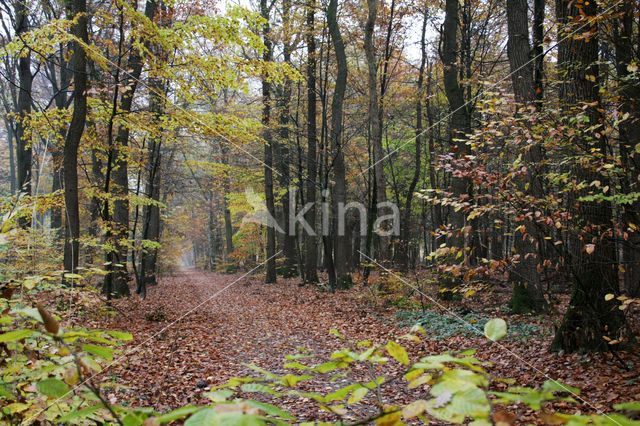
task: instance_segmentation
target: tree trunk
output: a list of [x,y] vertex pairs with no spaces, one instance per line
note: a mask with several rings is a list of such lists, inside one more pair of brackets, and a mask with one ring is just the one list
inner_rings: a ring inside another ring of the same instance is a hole
[[[25,55],[18,58],[18,79],[19,89],[17,101],[16,134],[17,184],[18,190],[28,196],[31,195],[32,179],[32,152],[31,143],[25,139],[25,128],[24,121],[30,113],[32,101],[31,97],[33,78],[30,67],[31,63],[31,56],[30,51]],[[15,1],[15,19],[16,37],[22,37],[25,33],[29,31],[29,22],[28,18],[29,12],[27,3],[23,1]],[[19,221],[20,227],[26,227],[30,226],[30,222],[28,218],[21,217]]]
[[[612,348],[602,337],[606,336],[612,340],[624,337],[626,322],[623,312],[615,308],[615,301],[604,301],[608,293],[619,294],[618,270],[614,239],[606,233],[600,237],[589,255],[584,245],[591,242],[591,234],[598,237],[610,227],[612,216],[610,203],[577,201],[579,197],[586,194],[588,190],[577,191],[571,203],[579,203],[575,216],[579,218],[570,242],[572,252],[570,262],[573,274],[573,287],[569,306],[552,342],[551,349],[572,352],[579,350],[602,351]],[[590,32],[590,39],[568,37],[559,41],[558,58],[558,69],[564,80],[559,92],[561,102],[574,106],[590,105],[584,110],[593,126],[602,120],[599,109],[598,28],[594,18],[597,14],[597,5],[593,1],[579,6],[569,0],[556,0],[556,14],[559,24],[559,37],[565,37],[566,31],[572,31],[570,16],[575,17],[584,13],[587,28],[580,28],[581,33]],[[576,139],[578,151],[588,153],[595,149],[603,153],[609,152],[605,137],[592,133]],[[598,178],[606,186],[608,177],[595,172],[586,166],[574,165],[573,170],[579,182],[591,182]],[[577,111],[569,111],[569,115]],[[582,6],[582,12],[577,8]]]
[[[377,62],[374,47],[373,38],[377,16],[377,10],[378,0],[367,0],[368,12],[367,21],[365,26],[364,47],[366,57],[368,73],[368,119],[370,127],[372,149],[373,155],[373,167],[376,191],[376,195],[377,203],[381,203],[386,202],[386,184],[384,172],[384,153],[382,143],[382,117],[381,102],[378,97],[377,72]],[[379,236],[378,258],[383,261],[388,259],[388,255],[387,250],[388,238]],[[377,215],[377,206],[375,206],[371,213]]]
[[[63,65],[60,69],[59,74],[59,83],[56,77],[56,71],[57,65],[51,62],[49,66],[55,105],[58,110],[65,110],[68,106],[68,96],[64,89],[68,87],[71,76],[69,71],[66,66],[67,64],[64,57],[65,50],[61,44],[58,60]],[[52,185],[51,192],[54,193],[63,189],[63,147],[61,141],[64,140],[64,131],[62,131],[60,137],[60,142],[54,143],[51,149],[52,157]],[[62,209],[58,206],[53,206],[50,211],[51,219],[50,225],[52,229],[56,229],[61,240],[63,238],[62,221]]]
[[[114,288],[117,294],[128,294],[127,282],[129,277],[127,269],[127,261],[129,249],[129,212],[128,161],[128,152],[127,148],[130,134],[130,130],[127,125],[123,125],[118,128],[113,149],[114,150],[115,166],[113,170],[113,193],[116,198],[114,202],[113,213],[113,224],[117,255],[117,265],[114,275]],[[143,59],[137,49],[133,49],[127,66],[130,71],[127,73],[128,77],[125,81],[119,108],[124,115],[131,112],[134,97],[143,66]],[[149,20],[153,21],[162,2],[149,0],[145,3],[145,15]],[[144,47],[151,48],[148,40]]]
[[[80,221],[78,195],[77,155],[79,145],[85,126],[87,110],[87,99],[86,92],[87,88],[86,55],[81,43],[73,41],[73,54],[71,60],[71,67],[73,71],[74,86],[73,97],[74,109],[66,137],[63,155],[64,159],[63,164],[65,203],[66,214],[65,231],[64,259],[63,264],[65,271],[72,273],[77,273],[79,254]],[[77,21],[71,30],[73,36],[88,45],[88,39],[86,9],[86,0],[70,0],[67,9],[67,18],[71,20],[77,17]]]
[[340,289],[351,287],[352,281],[348,269],[347,259],[348,255],[345,235],[341,235],[338,231],[338,213],[340,204],[346,205],[346,181],[344,155],[342,143],[343,111],[343,104],[347,80],[347,63],[344,43],[340,31],[337,18],[337,0],[330,0],[327,10],[327,22],[335,52],[337,65],[337,71],[331,109],[332,113],[330,138],[334,165],[334,190],[332,195],[333,229],[335,237],[334,252],[334,262],[336,274],[336,287]]
[[[512,309],[515,313],[540,312],[546,305],[538,271],[538,266],[540,262],[539,238],[533,238],[539,234],[536,230],[534,224],[525,219],[522,231],[514,233],[514,245],[516,253],[519,257],[510,273],[510,280],[514,286],[511,302]],[[535,101],[534,63],[530,59],[531,53],[528,30],[528,9],[527,0],[507,0],[507,7],[508,39],[507,48],[511,72],[513,89],[518,106],[530,104]],[[542,161],[542,151],[538,144],[525,148],[522,153],[522,158],[527,169],[526,182],[520,182],[520,189],[526,194],[532,197],[539,198],[543,196],[543,188],[536,169]]]
[[[445,91],[451,113],[450,124],[450,141],[451,147],[455,154],[454,158],[460,159],[469,153],[469,148],[465,142],[466,136],[471,130],[470,112],[465,102],[465,95],[463,86],[459,82],[460,73],[458,51],[459,0],[446,0],[445,7],[445,16],[442,33],[442,46],[441,57],[443,64],[443,71]],[[464,251],[465,260],[469,255],[466,242],[470,233],[465,230],[465,213],[463,209],[451,209],[449,215],[452,227],[452,236],[449,241],[449,245]],[[462,197],[471,195],[471,183],[468,178],[452,176],[452,195],[458,199]]]
[[[627,171],[627,177],[624,183],[625,193],[640,192],[640,184],[637,179],[640,174],[640,156],[634,148],[640,143],[640,84],[637,74],[631,74],[628,67],[633,63],[633,25],[634,9],[631,2],[623,2],[620,6],[621,17],[619,18],[618,25],[614,25],[614,37],[616,57],[617,74],[621,91],[620,109],[623,114],[629,114],[629,118],[619,124],[621,158]],[[625,286],[628,297],[640,297],[640,231],[627,229],[628,234],[628,238],[622,238]],[[632,224],[640,224],[640,201],[623,205],[623,220],[627,228]]]
[[405,204],[403,212],[403,217],[400,222],[400,242],[397,248],[397,262],[405,271],[408,267],[409,261],[410,231],[412,227],[412,204],[414,192],[420,179],[422,165],[421,159],[423,128],[423,112],[422,108],[424,75],[427,55],[426,48],[426,33],[428,18],[428,12],[424,11],[423,16],[420,47],[421,45],[421,61],[418,73],[418,77],[416,91],[417,91],[415,107],[416,113],[415,144],[415,156],[414,173],[407,192]]
[[309,0],[306,13],[306,22],[307,62],[306,66],[307,88],[307,178],[305,183],[306,191],[306,201],[312,204],[305,215],[305,220],[312,228],[315,233],[305,234],[305,257],[304,278],[307,283],[318,283],[317,266],[318,251],[317,246],[317,239],[315,234],[316,224],[316,188],[318,175],[316,147],[317,143],[317,129],[316,120],[317,108],[316,85],[316,43],[314,34],[315,20],[315,0]]
[[[262,81],[262,89],[263,103],[262,114],[263,136],[265,143],[264,159],[265,167],[265,193],[267,212],[273,219],[276,215],[274,199],[273,182],[273,140],[272,131],[270,127],[271,117],[271,83],[267,80],[267,76],[263,76]],[[265,283],[274,283],[277,281],[276,260],[276,229],[272,226],[267,226],[267,233],[266,256],[267,257]],[[269,12],[269,8],[267,4],[267,0],[260,0],[260,5],[261,15],[266,21],[263,28],[263,42],[265,46],[263,57],[264,62],[269,62],[273,60],[272,44],[270,39]]]
[[[442,37],[442,55],[445,92],[451,113],[450,124],[450,138],[451,144],[458,158],[468,153],[468,148],[465,142],[466,134],[470,132],[470,115],[464,100],[464,89],[458,81],[459,71],[457,54],[458,50],[457,33],[459,22],[459,2],[455,0],[446,0],[446,6]],[[460,211],[450,213],[452,224],[454,228],[454,236],[451,240],[452,244],[462,249],[464,248],[464,239],[462,232],[465,220],[464,212]],[[454,197],[469,194],[470,186],[468,179],[453,176],[452,181]]]
[[[289,127],[291,110],[291,80],[286,77],[279,97],[279,130],[278,157],[279,183],[285,189],[281,200],[284,220],[283,225],[283,252],[284,262],[281,273],[284,278],[296,277],[298,273],[296,247],[296,228],[289,229],[290,209],[295,210],[296,199],[291,199],[290,186],[290,132]],[[285,64],[291,65],[291,44],[290,39],[291,35],[290,20],[291,0],[283,0],[282,4],[283,46],[283,56]]]

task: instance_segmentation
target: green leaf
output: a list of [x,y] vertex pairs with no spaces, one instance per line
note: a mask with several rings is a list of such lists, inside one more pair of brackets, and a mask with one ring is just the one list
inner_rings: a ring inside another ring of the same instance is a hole
[[207,393],[202,394],[211,400],[211,401],[216,402],[221,402],[225,401],[231,396],[235,393],[234,392],[230,390],[218,390],[220,391],[205,392]]
[[274,405],[252,400],[247,400],[246,402],[255,407],[261,410],[265,413],[271,416],[274,416],[290,420],[296,420],[292,415],[278,407]]
[[640,411],[640,402],[625,402],[627,403],[622,403],[614,405],[613,408],[617,410],[632,411]]
[[192,415],[185,421],[184,426],[206,426],[219,424],[216,420],[218,413],[210,408],[206,408],[196,412]]
[[49,378],[42,381],[38,382],[37,387],[38,391],[47,396],[51,398],[60,398],[64,396],[68,393],[70,389],[68,385],[60,380],[53,378]]
[[21,330],[16,330],[5,333],[0,335],[0,343],[8,342],[12,342],[21,340],[27,337],[33,333],[33,330],[29,329],[19,329]]
[[353,391],[347,402],[349,403],[347,404],[354,404],[360,401],[365,397],[369,390],[365,387],[361,387]]
[[338,368],[340,363],[336,361],[331,361],[333,362],[329,362],[321,364],[315,367],[314,370],[322,374],[332,371]]
[[106,359],[110,361],[113,359],[113,350],[109,348],[101,346],[89,344],[84,344],[86,345],[82,345],[82,350],[102,358]]
[[281,395],[269,387],[265,385],[256,383],[246,383],[241,386],[241,389],[243,392],[252,393],[258,392],[271,394],[274,395]]
[[495,342],[500,340],[506,335],[507,331],[507,324],[503,319],[499,318],[495,318],[490,320],[485,324],[484,329],[485,336],[491,340]]
[[74,419],[83,418],[88,416],[105,406],[101,403],[95,405],[78,410],[67,414],[63,416],[56,420],[57,424],[62,424],[70,421]]
[[133,338],[132,334],[126,332],[112,331],[107,331],[108,334],[115,338],[119,340],[126,341],[132,340]]
[[394,341],[390,340],[387,344],[386,348],[390,355],[399,362],[404,365],[409,365],[409,358],[406,350],[400,345]]
[[580,394],[580,389],[559,382],[554,380],[548,380],[543,383],[542,390],[562,392],[566,392],[574,394]]
[[157,418],[160,423],[168,423],[172,421],[178,420],[186,416],[202,409],[202,407],[190,406],[185,406],[174,410],[161,416]]

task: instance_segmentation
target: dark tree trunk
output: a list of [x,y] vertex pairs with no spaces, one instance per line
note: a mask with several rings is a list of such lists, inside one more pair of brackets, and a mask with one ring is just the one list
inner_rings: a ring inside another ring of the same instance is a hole
[[[446,0],[445,9],[445,16],[442,33],[442,47],[441,56],[443,64],[443,69],[445,92],[451,113],[450,124],[450,140],[452,148],[456,153],[455,157],[460,158],[469,153],[469,148],[465,142],[466,136],[470,131],[470,113],[465,101],[464,89],[458,80],[460,75],[457,38],[459,23],[459,0]],[[465,250],[465,212],[462,209],[448,213],[453,229],[453,235],[449,243],[461,250]],[[470,195],[471,185],[469,179],[455,176],[452,179],[452,188],[454,197]],[[469,255],[465,251],[465,256]]]
[[[25,55],[18,58],[18,80],[19,88],[17,101],[16,134],[17,184],[18,190],[27,195],[31,195],[32,179],[32,151],[31,144],[25,139],[25,129],[24,120],[30,114],[32,101],[31,96],[33,78],[30,67],[31,63],[31,56],[30,51]],[[29,23],[28,19],[29,13],[27,3],[23,1],[15,1],[15,29],[17,37],[22,37],[25,33],[29,31]],[[19,223],[21,227],[26,227],[30,226],[30,222],[28,218],[20,218]]]
[[[147,241],[152,244],[150,248],[143,248],[141,252],[139,280],[136,292],[144,299],[146,295],[147,285],[157,285],[156,274],[156,263],[158,250],[157,246],[160,240],[160,208],[158,204],[160,200],[161,172],[162,158],[162,131],[155,137],[151,138],[149,143],[148,172],[145,195],[151,199],[152,203],[143,207],[143,228],[142,236],[143,244]],[[153,122],[160,127],[161,118],[164,113],[165,85],[156,77],[150,82],[150,111],[153,115]]]
[[[228,262],[229,255],[234,251],[233,242],[233,230],[231,214],[228,204],[228,197],[230,193],[230,184],[231,186],[229,170],[226,170],[224,178],[224,188],[223,201],[224,217],[225,239],[225,258]],[[221,147],[222,158],[223,164],[228,165],[229,162],[227,145],[223,143]]]
[[[621,158],[627,171],[627,177],[624,183],[625,193],[640,192],[640,184],[637,179],[640,174],[640,156],[634,148],[640,143],[640,82],[637,75],[629,73],[629,66],[634,62],[633,26],[634,8],[632,2],[623,2],[620,6],[620,11],[621,16],[614,28],[614,37],[616,57],[617,72],[620,88],[620,109],[623,114],[629,114],[629,118],[619,124]],[[626,230],[629,238],[621,238],[623,253],[625,287],[629,297],[640,297],[640,230]],[[627,229],[629,224],[640,224],[640,201],[629,204],[623,205],[623,220]]]
[[[516,253],[519,257],[510,273],[510,280],[514,286],[511,302],[512,310],[517,313],[542,311],[546,304],[540,281],[538,267],[540,260],[539,239],[534,238],[539,234],[536,230],[535,225],[529,221],[525,220],[522,231],[514,234],[514,246]],[[528,9],[527,0],[507,0],[508,41],[507,46],[513,88],[516,101],[519,106],[530,104],[535,101],[535,86],[534,63],[530,60],[532,51],[530,47],[528,29]],[[522,153],[522,159],[527,168],[525,182],[520,182],[520,189],[526,194],[536,198],[543,197],[543,189],[536,169],[542,161],[542,151],[538,144],[525,148]],[[528,208],[530,203],[523,207]]]
[[316,226],[316,186],[318,177],[316,148],[317,142],[317,127],[316,120],[317,108],[316,85],[316,43],[314,34],[315,26],[315,0],[309,0],[306,13],[306,22],[307,62],[306,66],[307,88],[307,179],[305,183],[306,191],[306,202],[313,203],[305,215],[305,220],[313,229],[314,233],[305,233],[305,257],[304,278],[307,283],[318,283],[317,266],[318,251],[315,232]]
[[[367,62],[368,90],[368,118],[370,130],[372,151],[373,155],[373,171],[375,183],[377,203],[382,203],[386,201],[386,182],[384,172],[384,153],[382,143],[382,117],[383,113],[381,106],[381,101],[378,96],[378,85],[377,62],[373,38],[377,16],[377,12],[378,0],[367,0],[368,11],[367,20],[365,25],[364,48]],[[379,236],[377,240],[379,241],[378,254],[378,258],[383,261],[387,260],[388,256],[387,250],[388,238]],[[377,216],[377,207],[373,206],[371,213]]]
[[[626,322],[623,312],[615,308],[615,301],[604,301],[607,294],[619,294],[618,269],[614,239],[607,233],[598,238],[590,254],[584,245],[591,242],[590,234],[598,237],[610,227],[612,218],[611,205],[607,202],[594,202],[576,201],[581,196],[586,195],[588,190],[577,191],[573,203],[579,202],[575,216],[580,219],[575,225],[576,229],[571,237],[571,257],[570,262],[573,274],[573,287],[569,306],[552,342],[551,349],[572,352],[579,350],[602,351],[612,348],[603,338],[618,339],[626,332]],[[589,105],[584,111],[589,117],[590,123],[599,123],[602,118],[600,113],[598,53],[598,28],[594,18],[597,14],[597,3],[591,2],[581,5],[587,24],[580,32],[590,31],[590,39],[569,37],[560,40],[558,52],[558,68],[565,81],[560,87],[559,98],[564,105]],[[556,0],[556,14],[559,24],[559,37],[565,37],[566,31],[571,31],[572,17],[581,16],[579,6],[569,0]],[[591,133],[575,140],[579,152],[589,153],[596,149],[603,153],[608,152],[607,141],[604,137]],[[573,170],[578,181],[591,182],[597,178],[605,186],[608,180],[607,176],[595,172],[586,165],[574,165]],[[568,114],[576,113],[574,109]]]
[[[286,77],[279,97],[279,122],[278,137],[279,135],[277,166],[280,184],[285,191],[281,199],[283,214],[283,251],[284,263],[281,270],[282,276],[286,278],[298,276],[296,245],[296,236],[295,227],[289,230],[290,209],[295,210],[295,199],[291,199],[290,186],[290,129],[289,131],[291,108],[291,80]],[[291,0],[283,0],[282,23],[284,32],[283,51],[284,64],[291,65],[291,41],[289,40],[291,32],[290,24]]]
[[343,103],[346,89],[347,77],[347,63],[344,43],[340,31],[337,18],[337,0],[330,0],[327,10],[327,23],[336,55],[337,71],[331,109],[332,113],[330,138],[333,160],[334,183],[332,198],[332,211],[334,215],[332,229],[335,235],[334,254],[334,263],[336,274],[336,287],[340,289],[351,287],[352,281],[348,269],[347,259],[348,255],[345,235],[340,235],[338,231],[338,214],[340,204],[346,205],[346,181],[344,155],[342,143],[343,111]]
[[[276,217],[273,186],[273,139],[271,127],[271,84],[265,75],[262,80],[262,89],[263,103],[262,114],[263,136],[265,143],[264,159],[265,167],[265,193],[267,212],[272,218]],[[276,238],[274,226],[267,226],[266,263],[266,270],[265,283],[275,283],[277,280],[276,261]],[[270,13],[267,0],[260,0],[260,5],[261,15],[266,21],[263,28],[263,41],[265,46],[265,50],[263,56],[263,60],[267,62],[272,61],[273,52],[270,37],[269,17]]]
[[[74,108],[65,141],[63,156],[64,183],[66,218],[65,225],[64,270],[76,274],[78,265],[79,252],[80,221],[78,195],[77,155],[79,145],[85,126],[87,110],[87,97],[86,92],[87,88],[86,55],[83,48],[79,42],[73,42],[73,54],[71,60],[71,67],[73,71],[74,87],[73,98]],[[71,30],[73,35],[79,40],[87,44],[88,40],[86,9],[86,0],[70,0],[67,7],[67,19],[73,19],[77,17],[77,21]]]
[[[115,164],[113,171],[113,194],[116,198],[113,204],[113,220],[114,236],[116,243],[116,264],[122,266],[116,266],[113,278],[113,284],[116,294],[128,294],[128,280],[127,261],[129,249],[129,208],[128,157],[127,148],[131,129],[126,125],[121,125],[117,131],[114,146],[112,147]],[[143,66],[143,59],[137,49],[133,49],[127,65],[129,71],[123,85],[124,91],[121,97],[119,109],[125,114],[131,112],[134,97]],[[145,15],[149,20],[153,21],[162,2],[158,1],[148,0],[145,5]],[[148,40],[144,47],[151,48]]]

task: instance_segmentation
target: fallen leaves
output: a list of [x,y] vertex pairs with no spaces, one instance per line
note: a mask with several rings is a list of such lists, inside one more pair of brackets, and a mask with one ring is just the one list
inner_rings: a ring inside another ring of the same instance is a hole
[[[104,315],[77,318],[89,326],[93,320],[95,327],[126,331],[133,334],[133,339],[127,342],[126,358],[101,375],[105,387],[112,381],[127,385],[126,389],[118,387],[111,391],[120,403],[151,406],[163,411],[181,406],[208,404],[210,389],[232,377],[253,374],[245,365],[253,364],[280,375],[305,374],[298,370],[283,368],[284,356],[304,350],[330,362],[333,351],[344,348],[347,341],[368,341],[384,347],[398,361],[385,364],[386,372],[400,371],[407,362],[428,355],[477,347],[476,357],[494,364],[489,369],[493,376],[515,379],[519,386],[536,386],[550,378],[581,388],[586,401],[573,406],[583,412],[593,412],[595,407],[610,407],[615,403],[637,399],[640,385],[633,373],[621,371],[617,363],[604,355],[559,355],[546,352],[551,336],[533,336],[524,342],[505,340],[496,345],[485,338],[460,336],[437,340],[422,335],[417,339],[403,339],[405,350],[399,351],[394,340],[410,330],[398,326],[392,309],[379,310],[362,299],[363,286],[335,294],[323,292],[312,286],[299,287],[297,280],[281,280],[275,285],[264,285],[260,277],[248,277],[216,296],[218,292],[239,276],[196,272],[183,272],[162,280],[152,288],[144,303],[132,298],[114,301],[116,311],[108,325],[104,323]],[[420,398],[419,393],[430,388],[431,376],[418,374],[396,382],[385,403],[401,407]],[[301,398],[285,397],[277,403],[299,420],[336,420],[333,413],[316,409],[314,404]],[[376,411],[374,393],[361,389],[350,394],[348,406],[333,410],[348,410],[348,417],[364,418]],[[341,380],[327,381],[303,380],[296,385],[303,390],[331,392],[345,385]],[[394,424],[404,413],[406,418],[423,409],[419,404],[389,414],[381,423]],[[533,413],[522,411],[516,422],[541,422]],[[640,365],[640,356],[635,353],[620,353],[626,363]],[[164,317],[153,321],[145,319],[155,312],[162,312]],[[495,423],[509,424],[514,420],[507,416]],[[503,390],[512,384],[498,383],[496,390]],[[228,410],[250,409],[229,404]],[[304,358],[289,361],[304,364]],[[413,382],[412,390],[407,389],[408,382]],[[239,396],[254,397],[259,394],[246,394]],[[510,408],[504,413],[519,412]],[[365,376],[367,372],[354,371]]]

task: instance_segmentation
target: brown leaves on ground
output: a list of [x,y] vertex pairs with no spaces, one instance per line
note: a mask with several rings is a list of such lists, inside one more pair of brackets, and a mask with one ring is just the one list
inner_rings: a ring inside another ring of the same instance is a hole
[[[352,341],[368,340],[381,345],[406,333],[393,319],[393,308],[382,312],[364,301],[361,296],[366,290],[360,285],[350,290],[333,294],[321,291],[315,286],[298,286],[298,280],[281,280],[275,285],[264,284],[260,276],[244,278],[229,286],[242,275],[225,275],[193,271],[181,273],[162,279],[160,285],[150,288],[148,299],[141,301],[134,297],[114,302],[115,313],[106,324],[100,319],[88,315],[85,320],[100,328],[128,331],[135,336],[125,349],[126,356],[102,375],[103,382],[114,381],[114,386],[105,388],[110,401],[141,406],[152,406],[159,410],[190,404],[205,404],[209,401],[202,393],[234,376],[251,375],[251,371],[241,364],[254,364],[278,374],[289,372],[282,368],[284,356],[305,348],[320,357],[327,357],[335,350],[346,347],[345,342],[328,332],[333,328]],[[621,358],[633,369],[626,372],[610,354],[580,355],[561,355],[547,353],[551,336],[535,337],[523,342],[503,341],[496,344],[484,339],[459,336],[437,341],[427,338],[420,342],[402,342],[408,348],[411,362],[424,355],[478,348],[478,357],[495,364],[489,369],[494,376],[515,379],[518,386],[536,386],[550,378],[580,388],[582,401],[578,406],[567,403],[563,409],[569,412],[593,412],[599,409],[609,411],[614,403],[640,399],[640,385],[637,374],[640,358],[638,353],[620,353]],[[318,414],[314,406],[299,400],[284,400],[284,407],[298,418],[315,419],[328,417]],[[421,397],[419,388],[408,392],[405,382],[398,381],[396,392],[389,404],[406,403]],[[520,421],[534,421],[533,412],[505,406],[503,423],[508,423],[516,412]],[[305,383],[317,390],[331,390],[341,383]],[[401,365],[390,362],[384,373],[390,374]],[[116,382],[129,386],[125,390],[115,386]],[[504,390],[509,385],[499,384],[497,390]]]

